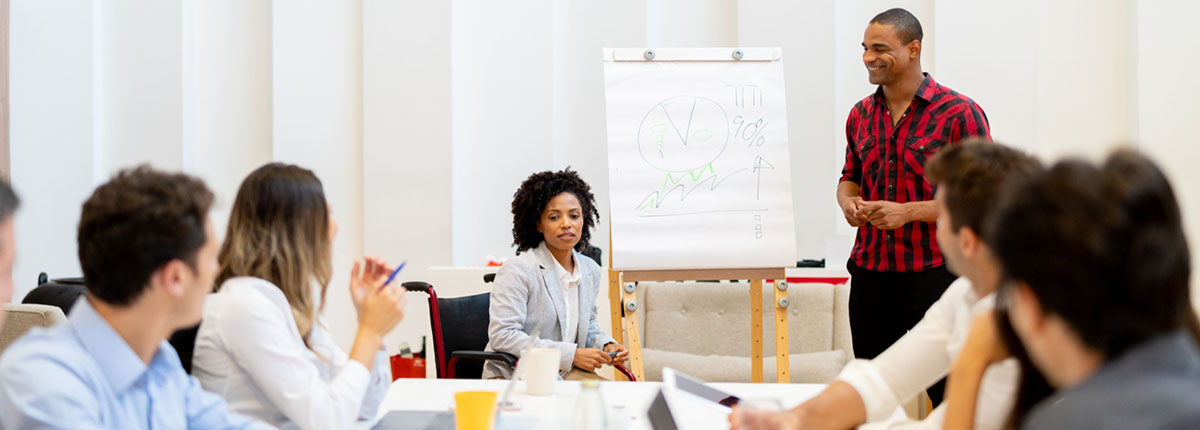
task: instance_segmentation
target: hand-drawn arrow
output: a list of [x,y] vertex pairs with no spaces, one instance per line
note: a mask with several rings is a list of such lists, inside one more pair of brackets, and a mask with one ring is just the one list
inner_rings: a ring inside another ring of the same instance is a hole
[[752,170],[756,175],[757,180],[756,185],[756,200],[760,200],[761,188],[761,175],[763,169],[775,170],[775,167],[761,156],[756,156]]

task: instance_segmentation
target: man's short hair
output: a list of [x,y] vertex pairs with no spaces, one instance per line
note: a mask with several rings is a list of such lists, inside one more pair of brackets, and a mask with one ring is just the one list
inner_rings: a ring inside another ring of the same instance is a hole
[[1110,360],[1150,337],[1182,329],[1192,314],[1189,296],[1189,255],[1177,200],[1167,179],[1154,163],[1134,151],[1122,150],[1110,155],[1101,166],[1078,160],[1063,161],[1022,184],[1009,188],[987,230],[988,241],[1010,280],[1027,283],[1046,313],[1061,317],[1086,345],[1104,354]]
[[90,293],[100,300],[113,305],[128,305],[137,299],[146,288],[153,273],[172,260],[181,259],[194,269],[196,253],[206,242],[205,222],[214,196],[201,180],[182,174],[173,174],[157,171],[146,166],[120,171],[114,178],[97,188],[83,206],[78,232],[78,252],[86,284]]
[[922,27],[918,19],[908,11],[902,8],[892,8],[876,15],[870,22],[870,24],[879,24],[892,26],[895,30],[902,43],[906,45],[914,40],[918,41],[922,41],[923,37],[923,32]]
[[9,219],[15,212],[19,206],[20,202],[14,190],[6,180],[0,179],[0,222],[3,222]]
[[926,177],[938,187],[937,192],[943,194],[946,208],[951,218],[952,228],[956,231],[968,226],[978,235],[983,235],[983,226],[987,224],[1003,186],[1009,182],[1025,180],[1041,170],[1041,162],[1017,149],[979,139],[973,139],[940,151],[925,164]]

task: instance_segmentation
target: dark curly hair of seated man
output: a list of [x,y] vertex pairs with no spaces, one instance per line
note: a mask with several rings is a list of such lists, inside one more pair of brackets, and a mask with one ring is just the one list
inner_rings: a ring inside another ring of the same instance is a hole
[[547,204],[556,196],[565,192],[573,194],[580,202],[583,214],[584,222],[579,242],[573,249],[581,252],[588,249],[591,229],[599,222],[599,214],[591,188],[576,172],[568,167],[561,171],[545,171],[532,174],[522,183],[514,195],[512,203],[513,225],[512,233],[518,254],[531,249],[537,248],[544,239],[543,234],[538,230],[537,225]]

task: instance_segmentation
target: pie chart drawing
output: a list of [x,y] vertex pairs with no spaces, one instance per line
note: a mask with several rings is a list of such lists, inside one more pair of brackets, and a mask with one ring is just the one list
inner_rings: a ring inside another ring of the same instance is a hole
[[709,98],[692,96],[674,96],[652,106],[644,116],[639,126],[637,142],[640,155],[646,163],[657,169],[668,172],[690,172],[702,168],[717,159],[725,149],[729,138],[728,118],[722,106]]

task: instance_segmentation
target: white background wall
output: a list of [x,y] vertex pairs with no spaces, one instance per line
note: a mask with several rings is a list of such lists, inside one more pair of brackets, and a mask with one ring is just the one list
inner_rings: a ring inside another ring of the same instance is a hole
[[[1200,41],[1189,25],[1200,5],[1182,0],[949,1],[625,0],[595,2],[454,0],[449,2],[168,0],[62,1],[12,1],[11,43],[12,179],[26,204],[18,214],[17,298],[32,288],[37,272],[76,277],[74,230],[81,201],[116,169],[142,162],[201,175],[219,195],[213,218],[223,228],[238,185],[247,172],[270,160],[298,163],[319,174],[342,230],[335,244],[335,279],[326,313],[343,343],[351,342],[355,319],[344,290],[350,260],[366,253],[409,262],[402,279],[421,279],[429,266],[482,264],[484,256],[512,256],[509,203],[518,183],[532,172],[573,166],[594,186],[603,219],[592,240],[607,251],[607,170],[600,47],[741,45],[784,47],[798,247],[801,258],[824,258],[830,245],[844,247],[852,238],[834,208],[833,191],[844,155],[844,122],[851,105],[872,91],[861,65],[861,34],[871,16],[891,6],[905,6],[921,19],[925,32],[924,68],[939,81],[976,99],[989,115],[994,137],[1050,160],[1066,155],[1099,156],[1116,144],[1132,142],[1157,158],[1173,177],[1193,239],[1200,234],[1200,150],[1188,125],[1199,114],[1200,82],[1188,75],[1200,61],[1186,53]],[[388,342],[419,340],[403,329]]]

